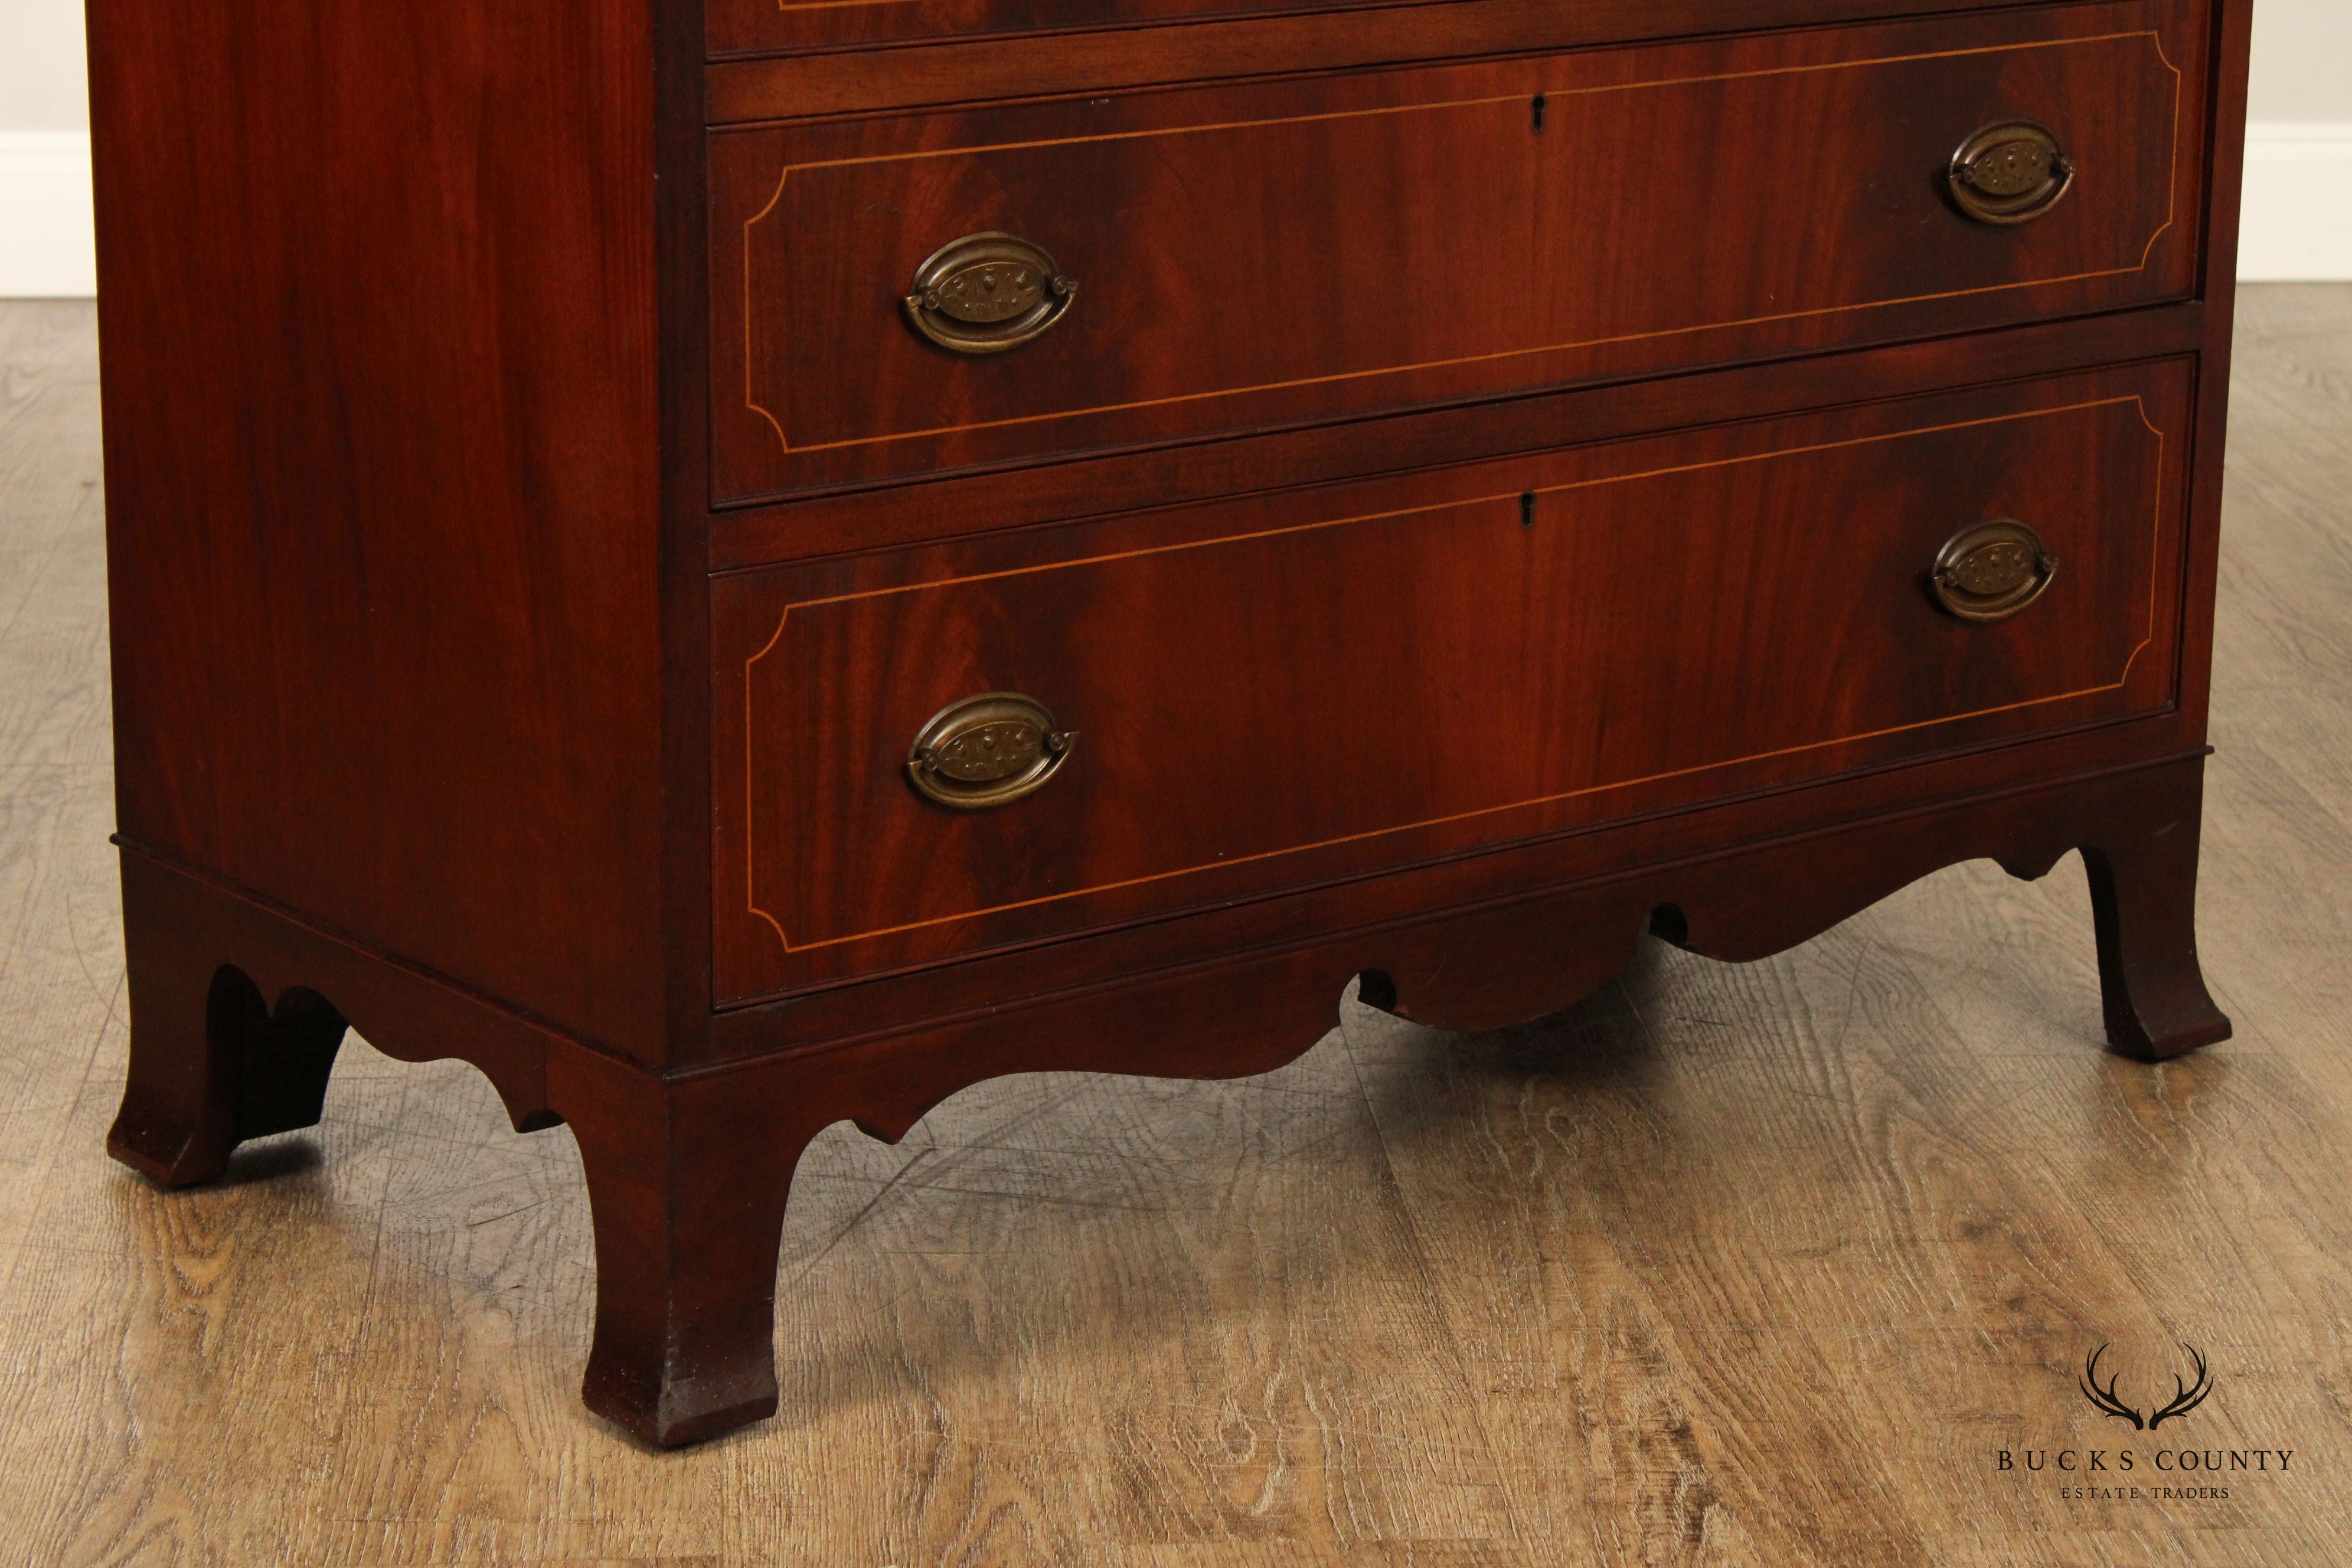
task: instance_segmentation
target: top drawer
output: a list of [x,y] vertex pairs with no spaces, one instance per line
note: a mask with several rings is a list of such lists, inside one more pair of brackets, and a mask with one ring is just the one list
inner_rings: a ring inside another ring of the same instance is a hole
[[[1408,34],[1423,44],[1444,44],[1510,26],[1574,26],[1589,37],[1640,37],[1901,14],[1901,0],[1580,0],[1571,7],[1554,0],[1466,0],[1434,19],[1425,0],[706,0],[708,43],[713,57],[799,52],[862,45],[955,40],[1194,23],[1247,24],[1252,20],[1324,16],[1354,30]],[[2007,0],[1944,0],[1952,10],[2002,5]]]
[[[1572,382],[1985,327],[2183,297],[2197,284],[2205,10],[2191,0],[2137,0],[1231,86],[712,133],[713,491],[720,501],[1338,418]],[[2046,125],[2074,171],[2064,198],[2030,223],[1986,223],[1965,215],[1948,179],[1957,148],[1982,128],[2016,120]],[[1052,329],[1003,353],[958,353],[919,331],[916,317],[978,339],[1004,331],[986,293],[1034,287],[1018,250],[937,290],[941,310],[910,303],[928,260],[961,239],[988,233],[1018,237],[1076,287],[1067,300],[1039,298]]]
[[706,0],[709,48],[714,55],[784,51],[805,48],[1196,20],[1235,16],[1258,16],[1365,8],[1380,0]]

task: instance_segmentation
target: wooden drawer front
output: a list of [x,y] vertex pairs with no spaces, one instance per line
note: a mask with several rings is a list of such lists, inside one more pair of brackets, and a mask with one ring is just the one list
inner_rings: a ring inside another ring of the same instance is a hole
[[[2188,367],[2166,363],[1589,447],[817,566],[772,569],[715,580],[718,953],[721,994],[738,998],[1220,900],[1301,887],[1644,811],[2167,707],[2174,690]],[[919,796],[907,773],[910,742],[937,711],[971,694],[1026,693],[1077,735],[1066,763],[1036,795],[992,811],[949,811]],[[1967,526],[2010,517],[2031,524],[2061,563],[2047,593],[2010,621],[1975,625],[1937,606],[1927,578],[1943,543]]]
[[1365,8],[1376,0],[705,0],[709,42],[714,56],[845,45],[1102,27],[1118,24],[1182,22],[1247,15],[1270,16]]
[[[1430,58],[1452,45],[1512,26],[1552,32],[1571,26],[1583,37],[1637,38],[1897,15],[1907,9],[1901,0],[1579,0],[1570,8],[1554,0],[1472,0],[1445,6],[1440,17],[1422,0],[705,0],[708,41],[712,57],[784,54],[863,44],[997,39],[1034,55],[1034,44],[1006,36],[1085,32],[1092,37],[1060,41],[1080,47],[1092,61],[1125,54],[1128,36],[1113,29],[1139,28],[1146,48],[1181,59],[1205,45],[1192,35],[1222,34],[1208,48],[1229,75],[1264,63],[1241,51],[1275,49],[1342,27],[1377,40],[1395,58]],[[2004,0],[1942,0],[1948,11],[1988,8]],[[1231,40],[1234,27],[1260,29],[1248,44]]]
[[[1986,325],[2179,296],[2194,288],[2203,47],[2187,0],[2150,0],[1424,69],[713,135],[715,488],[722,499],[1303,422],[1582,379]],[[1064,320],[1018,349],[974,357],[937,348],[910,327],[902,302],[919,266],[949,241],[993,230],[1040,245],[1079,289]],[[2046,121],[2082,168],[2074,192],[2039,222],[1996,227],[1960,216],[1942,181],[1959,142],[1985,124],[2021,115]]]

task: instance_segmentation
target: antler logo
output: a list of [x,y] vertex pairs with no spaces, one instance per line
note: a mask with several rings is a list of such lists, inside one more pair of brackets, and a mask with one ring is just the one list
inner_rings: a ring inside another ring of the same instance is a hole
[[2204,1400],[2211,1391],[2212,1381],[2204,1358],[2196,1348],[2184,1343],[2180,1346],[2189,1354],[2195,1369],[2194,1382],[2184,1385],[2176,1372],[2176,1394],[2172,1400],[2144,1419],[2137,1408],[2123,1402],[2116,1392],[2119,1374],[2112,1373],[2104,1387],[2097,1380],[2097,1366],[2108,1345],[2104,1344],[2088,1356],[2080,1386],[2088,1402],[2105,1415],[2130,1422],[2134,1430],[2153,1430],[2166,1419],[2186,1415]]

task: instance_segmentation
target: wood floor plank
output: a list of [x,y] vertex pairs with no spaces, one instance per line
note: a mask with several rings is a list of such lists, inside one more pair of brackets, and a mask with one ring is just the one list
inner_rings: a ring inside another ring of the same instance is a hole
[[[845,1135],[828,1136],[810,1155],[811,1202],[794,1205],[783,1251],[789,1299],[835,1301],[861,1331],[845,1342],[836,1315],[786,1314],[787,1408],[903,1401],[896,1427],[926,1435],[913,1449],[887,1431],[828,1453],[814,1432],[774,1451],[747,1447],[741,1484],[793,1500],[785,1530],[738,1542],[749,1560],[837,1561],[880,1525],[890,1553],[925,1560],[925,1541],[942,1542],[940,1561],[1097,1563],[1103,1548],[1306,1537],[1348,1545],[1509,1536],[1491,1455],[1447,1366],[1423,1269],[1384,1189],[1378,1140],[1346,1058],[1335,1038],[1283,1074],[1239,1085],[1185,1085],[1042,1077],[984,1087],[935,1112],[898,1157]],[[1337,1363],[1315,1352],[1336,1338],[1361,1344],[1367,1354]]]

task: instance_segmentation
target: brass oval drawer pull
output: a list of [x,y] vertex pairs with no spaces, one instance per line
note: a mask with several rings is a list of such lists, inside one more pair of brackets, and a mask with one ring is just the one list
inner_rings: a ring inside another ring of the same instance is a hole
[[2022,611],[2050,586],[2059,564],[2032,529],[2012,519],[1975,524],[1957,533],[1938,552],[1929,579],[1935,597],[1945,610],[1964,620],[1983,623],[2002,621]]
[[903,304],[909,321],[925,338],[954,353],[975,355],[1001,353],[1035,339],[1060,320],[1075,300],[1076,288],[1045,249],[1012,235],[990,232],[964,237],[936,252],[919,268]]
[[908,768],[914,785],[924,796],[949,807],[970,810],[986,809],[1015,802],[1042,787],[1067,758],[1076,736],[1059,728],[1050,710],[1024,695],[1000,692],[970,697],[943,710],[921,728],[909,752]]
[[2004,226],[2024,224],[2047,215],[2072,191],[2077,170],[2050,130],[2032,121],[2016,121],[1988,126],[1969,138],[1954,155],[1948,175],[1954,199],[1964,214],[1979,222]]

